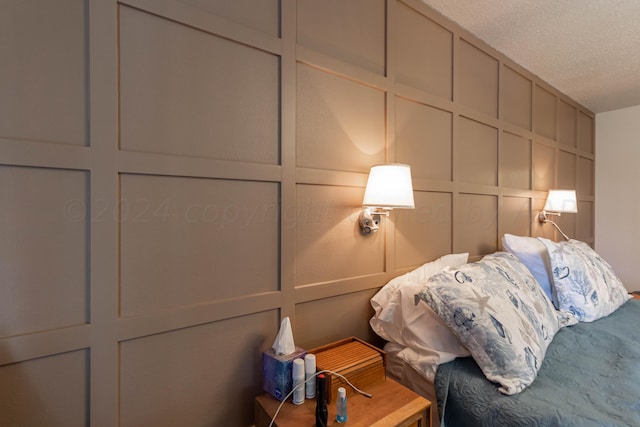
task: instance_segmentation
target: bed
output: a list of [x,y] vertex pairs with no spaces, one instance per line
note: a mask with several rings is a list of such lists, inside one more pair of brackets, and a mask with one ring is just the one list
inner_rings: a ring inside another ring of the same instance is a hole
[[431,423],[447,427],[486,426],[640,426],[640,370],[635,365],[640,362],[640,301],[631,298],[609,264],[585,243],[574,240],[559,243],[523,236],[504,235],[503,240],[505,251],[488,255],[476,262],[469,264],[467,254],[447,255],[389,282],[370,300],[375,312],[369,324],[386,342],[388,375],[438,404]]

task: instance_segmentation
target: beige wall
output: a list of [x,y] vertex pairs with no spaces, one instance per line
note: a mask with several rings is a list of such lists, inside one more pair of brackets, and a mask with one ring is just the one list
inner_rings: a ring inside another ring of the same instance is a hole
[[595,214],[597,250],[613,267],[629,291],[640,290],[640,281],[636,273],[637,254],[640,249],[640,234],[636,225],[640,203],[637,197],[637,184],[640,180],[638,161],[640,157],[640,105],[618,110],[600,113],[596,117],[597,130],[596,132],[598,161],[596,167],[596,192],[598,196],[598,203]]
[[[445,253],[467,251],[475,258],[499,249],[499,237],[506,232],[556,237],[551,226],[540,227],[534,218],[550,187],[578,188],[580,214],[563,216],[561,224],[569,235],[594,243],[594,115],[417,1],[353,0],[212,1],[196,0],[90,0],[38,1],[6,0],[0,14],[0,192],[2,211],[0,225],[0,425],[97,426],[223,426],[252,424],[253,398],[261,389],[260,351],[270,346],[283,316],[291,317],[297,343],[306,348],[351,335],[378,342],[368,326],[369,298],[390,278]],[[416,210],[393,212],[374,236],[361,236],[356,223],[369,166],[387,161],[412,164]]]

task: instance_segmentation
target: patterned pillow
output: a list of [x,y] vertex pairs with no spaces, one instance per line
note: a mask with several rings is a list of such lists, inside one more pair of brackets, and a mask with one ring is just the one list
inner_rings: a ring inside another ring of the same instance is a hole
[[562,324],[560,316],[526,267],[513,254],[499,252],[484,257],[481,261],[446,270],[431,277],[421,292],[415,295],[415,303],[425,301],[453,331],[468,349],[488,380],[501,384],[498,391],[508,395],[519,393],[533,382],[542,363],[547,347]]
[[609,315],[630,298],[623,284],[615,274],[611,266],[604,260],[586,243],[572,239],[566,242],[555,242],[542,238],[538,238],[547,248],[551,263],[555,300],[558,308],[568,311],[574,315],[579,321],[590,322]]

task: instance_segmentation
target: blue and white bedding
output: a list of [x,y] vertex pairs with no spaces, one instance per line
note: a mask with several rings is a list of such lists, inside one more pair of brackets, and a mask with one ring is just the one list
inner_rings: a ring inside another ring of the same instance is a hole
[[640,348],[640,302],[631,298],[609,264],[585,243],[574,240],[559,243],[523,236],[504,235],[503,246],[509,252],[495,252],[474,263],[465,263],[466,254],[448,256],[420,267],[421,275],[410,273],[384,287],[372,300],[375,313],[369,324],[384,339],[406,347],[397,355],[428,380],[434,380],[443,427],[487,426],[640,426]]
[[435,386],[443,427],[458,427],[507,426],[519,427],[532,426],[584,427],[597,426],[640,426],[640,299],[627,302],[610,315],[590,323],[581,323],[560,329],[548,348],[543,363],[534,382],[519,394],[508,396],[499,392],[494,384],[488,381],[472,357],[460,358],[439,366],[436,373]]

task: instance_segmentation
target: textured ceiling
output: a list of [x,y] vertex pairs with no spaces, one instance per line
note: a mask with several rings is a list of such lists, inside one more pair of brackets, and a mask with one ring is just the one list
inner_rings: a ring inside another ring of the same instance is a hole
[[421,0],[427,4],[559,90],[596,113],[613,110],[640,104],[640,0]]

